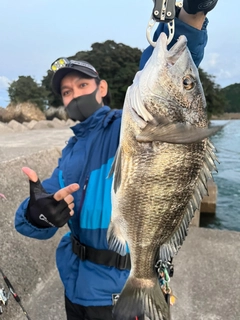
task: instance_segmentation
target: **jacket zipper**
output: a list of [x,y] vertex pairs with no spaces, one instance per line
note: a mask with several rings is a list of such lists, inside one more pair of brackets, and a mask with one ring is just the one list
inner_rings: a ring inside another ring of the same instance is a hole
[[82,195],[80,202],[79,213],[79,217],[80,219],[80,215],[84,200],[85,200],[85,196],[88,183],[89,179],[89,177],[87,177],[84,184]]

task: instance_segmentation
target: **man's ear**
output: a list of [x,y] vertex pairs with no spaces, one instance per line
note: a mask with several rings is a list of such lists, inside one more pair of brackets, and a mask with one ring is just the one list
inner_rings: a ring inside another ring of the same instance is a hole
[[106,96],[108,91],[108,85],[106,81],[105,80],[101,80],[99,86],[100,93],[102,98]]

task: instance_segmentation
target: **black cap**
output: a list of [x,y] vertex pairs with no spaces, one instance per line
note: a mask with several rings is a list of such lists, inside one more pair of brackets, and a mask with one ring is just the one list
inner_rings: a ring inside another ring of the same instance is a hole
[[99,78],[98,72],[96,70],[91,64],[85,61],[68,60],[66,59],[69,63],[65,66],[60,68],[53,74],[52,81],[52,89],[55,93],[60,94],[61,94],[61,89],[60,87],[62,79],[69,73],[73,71],[77,71],[82,73],[93,78]]

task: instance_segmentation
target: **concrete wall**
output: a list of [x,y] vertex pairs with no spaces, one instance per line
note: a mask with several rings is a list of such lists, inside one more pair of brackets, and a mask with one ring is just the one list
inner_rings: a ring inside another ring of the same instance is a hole
[[[12,284],[16,291],[22,299],[23,305],[26,304],[32,291],[44,285],[47,287],[47,282],[52,273],[56,272],[55,263],[55,250],[63,233],[68,229],[65,228],[60,230],[53,238],[46,241],[41,241],[25,237],[16,232],[14,225],[14,220],[15,212],[18,206],[29,194],[29,183],[27,178],[21,171],[22,166],[28,166],[37,171],[40,179],[44,179],[50,175],[57,164],[57,160],[60,155],[60,149],[56,148],[50,148],[52,149],[40,151],[25,157],[23,156],[11,160],[0,162],[0,192],[6,196],[7,200],[0,199],[0,266]],[[17,314],[21,315],[20,319],[24,319],[21,309],[11,296],[7,309],[4,308],[4,313],[2,316],[4,320],[12,319],[16,319]],[[5,284],[0,275],[0,287]]]

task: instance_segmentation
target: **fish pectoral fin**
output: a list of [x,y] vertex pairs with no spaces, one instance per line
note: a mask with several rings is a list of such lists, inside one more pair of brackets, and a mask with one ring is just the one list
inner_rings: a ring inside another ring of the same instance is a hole
[[179,123],[165,122],[157,125],[151,124],[150,123],[143,129],[142,133],[136,136],[136,140],[139,142],[149,142],[156,141],[169,143],[176,144],[188,144],[198,142],[214,134],[222,128],[222,126],[217,126],[209,128],[200,128],[194,127],[190,125]]
[[108,175],[108,179],[109,178],[113,175],[114,175],[113,189],[115,193],[116,193],[121,183],[121,151],[121,147],[118,147],[118,148],[115,155],[110,171]]
[[123,236],[122,235],[119,225],[116,220],[114,222],[112,221],[109,226],[108,228],[107,235],[107,239],[109,247],[109,249],[114,251],[123,256],[127,254],[127,247],[126,242]]

